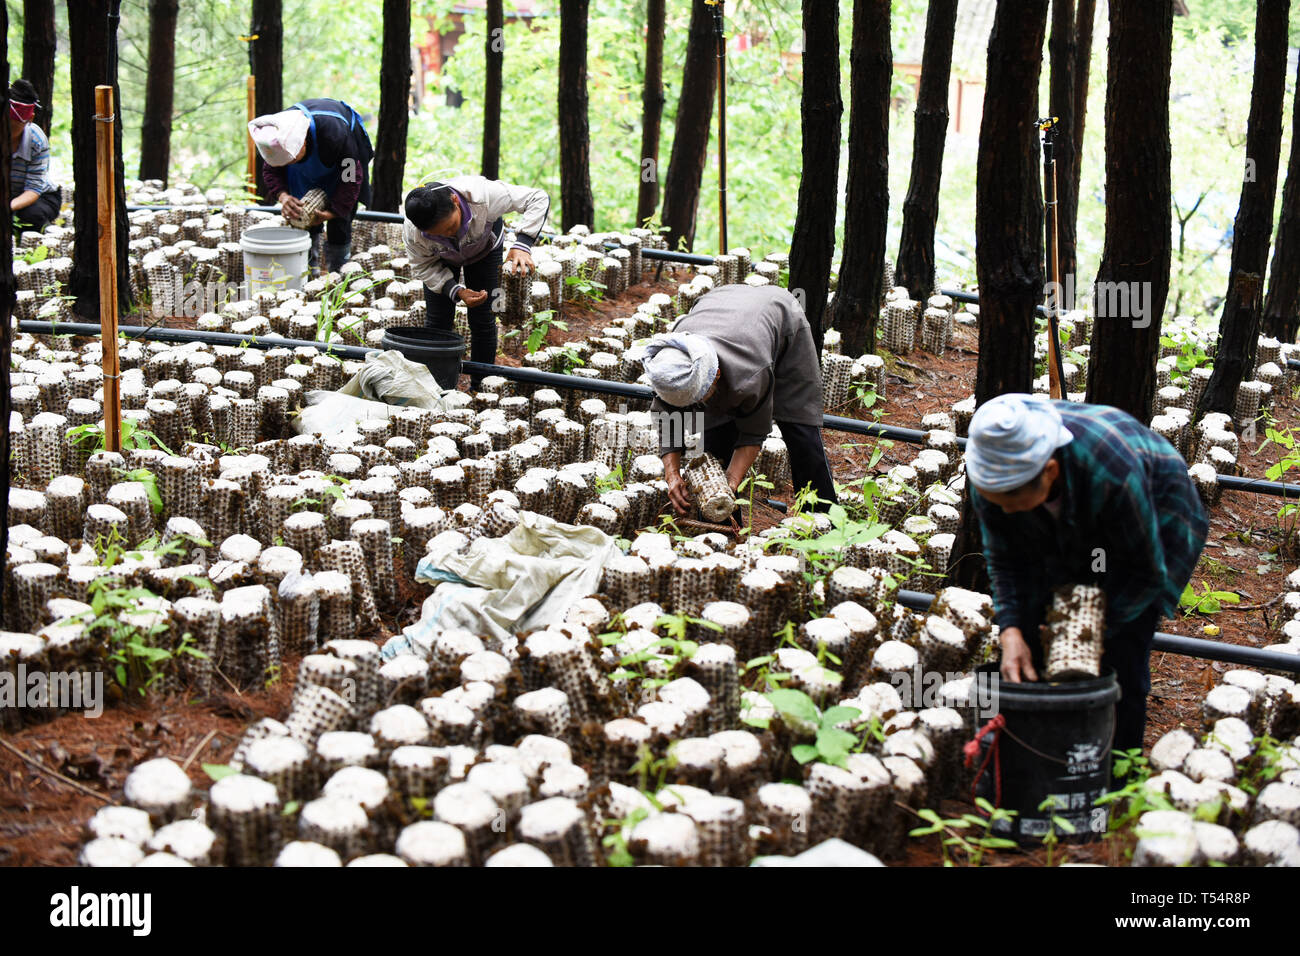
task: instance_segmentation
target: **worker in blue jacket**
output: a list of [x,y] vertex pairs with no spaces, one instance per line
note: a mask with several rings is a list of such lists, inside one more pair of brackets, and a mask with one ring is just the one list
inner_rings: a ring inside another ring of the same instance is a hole
[[334,272],[350,257],[353,220],[359,203],[369,204],[372,199],[367,169],[374,152],[360,115],[346,103],[335,99],[316,98],[300,101],[287,110],[254,119],[247,125],[264,163],[263,179],[268,195],[279,201],[286,219],[297,220],[302,214],[301,198],[313,189],[321,189],[328,197],[328,205],[314,216],[310,230],[313,240],[311,266],[315,266],[315,241],[324,226],[326,234],[325,267]]

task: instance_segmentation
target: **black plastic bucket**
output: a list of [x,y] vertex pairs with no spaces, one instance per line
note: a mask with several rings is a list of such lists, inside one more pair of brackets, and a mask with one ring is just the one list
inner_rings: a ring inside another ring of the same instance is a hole
[[[1121,693],[1112,671],[1090,680],[1057,683],[1037,682],[1012,683],[1000,680],[996,662],[978,669],[975,680],[992,685],[976,689],[980,699],[996,701],[997,712],[1006,723],[1001,730],[992,729],[982,735],[975,763],[977,795],[1017,815],[1011,821],[995,821],[992,832],[1026,845],[1039,845],[1052,830],[1062,842],[1088,842],[1106,834],[1109,810],[1094,803],[1110,789],[1110,768],[1115,720],[1114,706]],[[1052,822],[1052,817],[1064,819],[1073,827],[1073,834]],[[1055,798],[1053,808],[1039,810],[1050,798]],[[989,752],[996,745],[997,755]]]
[[386,330],[381,342],[382,349],[397,349],[409,360],[426,365],[440,386],[446,389],[457,387],[462,358],[465,352],[465,341],[462,336],[454,332],[424,327],[411,326],[393,328]]

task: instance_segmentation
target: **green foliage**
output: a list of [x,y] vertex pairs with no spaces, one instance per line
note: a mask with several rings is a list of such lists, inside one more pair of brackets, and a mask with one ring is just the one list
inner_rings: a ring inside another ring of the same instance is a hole
[[573,297],[579,305],[586,303],[595,303],[603,300],[606,286],[589,274],[588,267],[584,265],[575,275],[566,277],[563,282],[573,290]]
[[227,764],[217,764],[203,763],[201,766],[203,770],[214,783],[228,776],[234,775],[240,772]]
[[[1017,848],[1015,841],[992,835],[993,826],[1000,822],[1011,822],[1015,817],[1017,812],[994,806],[983,797],[977,797],[974,802],[981,813],[965,813],[955,818],[943,818],[934,809],[924,808],[914,812],[927,824],[909,831],[909,836],[915,838],[941,834],[940,846],[945,868],[961,864],[978,867],[987,851]],[[953,856],[954,851],[960,854],[959,859]]]
[[1213,590],[1209,583],[1202,581],[1202,592],[1197,593],[1192,582],[1187,585],[1179,599],[1179,606],[1186,617],[1196,613],[1211,615],[1221,612],[1223,604],[1236,604],[1240,602],[1240,596],[1233,592]]
[[544,310],[530,315],[527,325],[521,329],[512,329],[502,334],[502,338],[507,339],[512,338],[521,334],[526,334],[525,347],[526,354],[534,354],[545,345],[550,329],[554,327],[566,332],[569,327],[567,323],[558,319],[554,310]]
[[[842,767],[846,766],[849,754],[863,750],[867,740],[862,731],[846,729],[843,725],[853,725],[862,714],[858,708],[846,706],[833,706],[821,711],[808,694],[798,689],[775,687],[763,695],[787,727],[800,736],[812,740],[792,745],[791,756],[801,765],[816,761]],[[768,718],[744,718],[745,723],[756,728],[767,729],[770,722]],[[750,662],[750,668],[760,659]]]
[[1179,349],[1180,353],[1176,358],[1176,363],[1170,374],[1171,379],[1175,384],[1184,382],[1189,376],[1192,369],[1212,364],[1204,350],[1194,338],[1185,334],[1177,337],[1163,333],[1160,338],[1160,344],[1165,347]]
[[602,477],[595,478],[595,491],[598,496],[608,491],[622,490],[624,487],[624,478],[622,466],[619,466]]
[[1049,812],[1049,826],[1047,834],[1043,836],[1042,841],[1047,851],[1046,864],[1049,868],[1054,865],[1055,852],[1060,840],[1060,833],[1071,834],[1076,832],[1073,824],[1067,819],[1053,811],[1066,806],[1058,795],[1050,795],[1038,805],[1039,812]]
[[[121,447],[123,451],[134,449],[148,449],[152,446],[169,454],[174,454],[152,431],[140,427],[136,420],[124,417],[120,424],[120,435]],[[99,423],[88,423],[70,428],[65,435],[76,445],[90,444],[93,451],[104,451],[106,442],[105,428]]]
[[144,695],[186,656],[206,658],[206,654],[192,646],[192,636],[186,633],[175,648],[160,646],[159,641],[171,630],[163,615],[141,603],[156,600],[157,596],[142,587],[124,587],[115,576],[92,579],[88,587],[88,601],[91,609],[75,618],[84,624],[87,634],[99,637],[105,642],[106,658],[119,685],[126,691]]
[[[20,249],[14,253],[14,258],[25,262],[30,265],[44,261],[50,254],[50,247],[45,245],[39,245],[29,249]],[[19,228],[15,219],[15,225],[14,232],[16,237]]]

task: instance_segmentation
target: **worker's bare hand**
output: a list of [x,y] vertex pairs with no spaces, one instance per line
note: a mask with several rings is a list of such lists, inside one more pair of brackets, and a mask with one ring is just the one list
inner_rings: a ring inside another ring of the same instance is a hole
[[515,248],[508,252],[505,258],[505,267],[507,272],[513,274],[521,270],[525,275],[533,272],[535,265],[530,253],[525,249]]
[[488,296],[487,291],[476,291],[468,289],[460,289],[459,296],[462,302],[469,308],[473,308],[478,306],[485,302]]
[[284,218],[291,220],[296,220],[301,219],[303,211],[301,201],[287,192],[282,192],[279,197]]
[[689,511],[691,504],[691,497],[686,483],[679,473],[672,473],[665,476],[670,500],[679,516],[684,515]]
[[312,219],[313,225],[319,225],[327,221],[337,218],[336,214],[329,210],[325,209],[321,209],[314,213]]
[[1000,671],[1002,679],[1012,682],[1037,681],[1038,677],[1032,662],[1032,653],[1019,628],[1010,627],[1000,630],[1001,654],[1001,666]]

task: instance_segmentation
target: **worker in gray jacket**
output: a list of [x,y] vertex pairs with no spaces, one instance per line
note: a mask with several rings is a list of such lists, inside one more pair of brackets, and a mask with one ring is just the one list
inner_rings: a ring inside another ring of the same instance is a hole
[[648,380],[656,396],[651,406],[660,431],[660,450],[672,503],[680,515],[686,513],[691,499],[679,470],[687,434],[695,431],[688,417],[692,412],[703,412],[703,450],[726,464],[726,474],[733,492],[739,488],[775,421],[787,446],[795,492],[811,485],[824,509],[837,498],[821,435],[823,410],[820,366],[807,318],[795,297],[781,287],[729,284],[703,295],[689,314],[680,318],[669,332],[654,336],[639,348]]
[[484,363],[495,363],[497,347],[496,312],[504,309],[504,295],[498,291],[499,273],[503,267],[504,215],[514,212],[523,214],[515,226],[515,237],[504,257],[504,269],[532,271],[534,266],[530,251],[545,224],[551,202],[542,189],[517,186],[476,175],[467,175],[416,187],[406,196],[403,235],[412,275],[424,283],[427,326],[452,331],[456,301],[466,304],[471,335],[471,360]]

